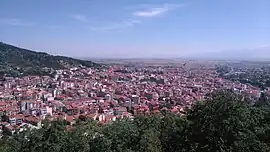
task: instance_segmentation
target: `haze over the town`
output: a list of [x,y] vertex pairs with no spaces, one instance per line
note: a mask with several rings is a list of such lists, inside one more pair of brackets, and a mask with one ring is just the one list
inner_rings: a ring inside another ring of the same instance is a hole
[[[0,40],[4,42],[39,51],[69,56],[78,57],[124,58],[163,57],[203,57],[218,58],[225,55],[225,58],[242,55],[241,58],[270,58],[269,52],[270,38],[270,0],[169,0],[138,0],[134,1],[120,0],[48,0],[44,1],[30,0],[17,1],[11,0],[2,0],[0,7]],[[220,53],[205,53],[208,52],[218,52],[223,51]]]

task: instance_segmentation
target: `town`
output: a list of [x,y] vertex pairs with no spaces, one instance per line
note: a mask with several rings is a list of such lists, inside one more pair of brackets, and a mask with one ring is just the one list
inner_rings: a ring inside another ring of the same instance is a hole
[[42,120],[46,119],[51,121],[56,120],[66,120],[68,124],[67,128],[72,128],[76,121],[82,117],[92,120],[97,120],[101,125],[125,118],[133,119],[136,115],[141,114],[146,115],[154,113],[158,113],[162,110],[169,111],[176,114],[184,114],[186,108],[188,108],[197,101],[207,99],[210,93],[216,90],[223,89],[230,90],[234,92],[244,94],[251,99],[256,100],[261,96],[261,92],[260,88],[247,84],[242,84],[239,82],[234,82],[221,78],[215,70],[214,65],[210,66],[204,66],[197,64],[187,62],[178,66],[144,65],[137,66],[115,65],[111,65],[104,69],[95,69],[82,66],[74,67],[69,69],[57,70],[54,77],[44,76],[7,77],[2,75],[0,83],[0,97],[1,133],[10,135],[24,131],[27,128],[42,128]]

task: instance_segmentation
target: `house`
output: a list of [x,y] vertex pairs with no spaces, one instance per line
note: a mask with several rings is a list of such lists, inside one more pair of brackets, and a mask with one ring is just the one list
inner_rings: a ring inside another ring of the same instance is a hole
[[18,130],[19,132],[20,126],[14,125],[7,125],[3,127],[3,133],[10,135],[14,135]]
[[23,123],[24,116],[21,114],[15,116],[17,126],[18,125],[19,125]]
[[125,107],[116,107],[112,110],[114,110],[114,114],[117,115],[122,115],[123,112],[127,112],[127,108]]
[[16,123],[16,118],[14,117],[10,117],[9,120],[9,122],[11,125],[15,125]]
[[71,116],[71,115],[75,115],[79,114],[79,109],[75,107],[73,107],[69,105],[68,104],[65,108],[66,113]]
[[67,121],[68,125],[72,125],[71,126],[75,124],[76,122],[75,118],[72,116],[65,116],[65,120]]
[[141,103],[140,102],[140,97],[136,95],[131,95],[131,102],[135,104]]
[[100,122],[105,121],[105,114],[101,114],[97,116],[97,120]]
[[116,117],[112,115],[106,115],[105,117],[105,121],[108,122],[112,121],[116,121]]
[[24,119],[26,123],[28,123],[38,128],[41,128],[41,119],[37,117],[31,116],[27,116],[29,117],[25,117],[25,119]]
[[96,120],[98,115],[99,114],[89,114],[85,116],[88,118],[86,119],[95,120]]

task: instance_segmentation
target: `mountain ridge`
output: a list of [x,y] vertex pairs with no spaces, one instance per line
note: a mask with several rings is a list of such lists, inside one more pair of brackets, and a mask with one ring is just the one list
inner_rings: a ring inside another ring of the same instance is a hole
[[[53,70],[61,69],[65,69],[74,66],[82,66],[94,68],[101,68],[102,66],[103,65],[90,61],[75,59],[70,57],[60,56],[56,56],[43,52],[38,52],[27,49],[22,48],[12,45],[1,42],[0,43],[0,72],[5,74],[9,76],[14,76],[37,75],[51,75]],[[52,69],[48,71],[49,70],[43,70],[43,68],[50,69]]]

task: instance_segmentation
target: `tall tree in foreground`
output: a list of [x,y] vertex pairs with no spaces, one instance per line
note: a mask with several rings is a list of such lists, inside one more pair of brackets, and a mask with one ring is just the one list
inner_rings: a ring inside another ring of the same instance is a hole
[[250,106],[247,102],[243,101],[241,96],[236,95],[229,92],[219,92],[214,94],[211,100],[200,102],[193,106],[193,107],[189,112],[187,117],[192,123],[189,129],[190,134],[188,137],[192,142],[190,146],[196,151],[214,151],[223,152],[232,151],[255,152],[270,151],[269,146],[257,136],[255,128],[260,124],[264,116],[259,110],[254,107]]

